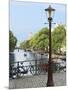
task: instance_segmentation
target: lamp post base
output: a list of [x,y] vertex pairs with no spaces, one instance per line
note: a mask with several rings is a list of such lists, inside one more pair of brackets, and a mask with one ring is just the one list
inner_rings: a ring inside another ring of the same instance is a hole
[[47,82],[46,86],[49,87],[54,86],[54,83],[52,81],[50,82],[51,81]]

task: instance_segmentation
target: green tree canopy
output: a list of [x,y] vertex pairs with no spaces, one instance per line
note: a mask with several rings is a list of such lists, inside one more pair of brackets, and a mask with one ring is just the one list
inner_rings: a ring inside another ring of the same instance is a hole
[[48,28],[43,28],[31,38],[30,42],[30,46],[35,49],[40,49],[45,50],[45,48],[48,48]]
[[9,51],[12,52],[13,52],[16,45],[17,41],[16,37],[13,35],[12,31],[9,31]]
[[30,48],[29,41],[30,40],[25,40],[27,41],[24,41],[20,43],[20,47],[23,49],[29,49]]
[[65,46],[66,46],[66,30],[64,26],[62,25],[58,25],[55,29],[54,27],[54,31],[52,33],[52,48],[57,51],[59,49]]
[[[41,28],[43,29],[39,30],[39,32],[38,32],[32,36],[33,37],[29,40],[27,40],[21,43],[20,46],[21,48],[26,49],[32,49],[41,50],[45,50],[46,47],[46,51],[48,51],[49,41],[49,32],[48,28]],[[57,53],[58,49],[63,48],[66,44],[66,30],[64,26],[62,25],[57,25],[59,26],[55,27],[51,34],[52,34],[52,52],[54,49]]]

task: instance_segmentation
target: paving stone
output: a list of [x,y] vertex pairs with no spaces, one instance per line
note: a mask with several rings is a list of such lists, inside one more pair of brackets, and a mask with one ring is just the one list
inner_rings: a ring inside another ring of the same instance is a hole
[[[24,76],[21,78],[17,79],[9,80],[9,88],[11,89],[24,88],[35,88],[42,87],[46,87],[47,79],[47,74],[43,75],[39,75],[31,76]],[[53,78],[55,86],[65,86],[66,84],[66,72],[62,72],[58,73],[59,72],[53,74]]]

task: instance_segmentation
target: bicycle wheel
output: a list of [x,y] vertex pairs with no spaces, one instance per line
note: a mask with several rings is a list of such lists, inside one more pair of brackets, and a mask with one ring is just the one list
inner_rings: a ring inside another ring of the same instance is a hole
[[37,74],[39,75],[41,72],[39,67],[37,67]]
[[34,75],[36,71],[35,72],[35,68],[32,64],[30,67],[30,72],[33,76]]
[[12,79],[18,78],[17,77],[17,70],[18,69],[14,68],[12,70]]

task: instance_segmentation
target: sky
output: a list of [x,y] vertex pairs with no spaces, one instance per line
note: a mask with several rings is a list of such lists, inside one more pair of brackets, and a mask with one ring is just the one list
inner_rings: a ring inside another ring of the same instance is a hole
[[[44,27],[48,27],[48,25],[43,23],[47,23],[48,22],[47,19],[46,13],[44,9],[48,8],[49,5],[51,5],[53,9],[54,8],[56,10],[53,18],[53,22],[57,24],[58,24],[60,23],[65,25],[66,23],[66,5],[62,4],[55,4],[47,3],[33,2],[26,2],[20,1],[22,2],[13,0],[10,2],[10,29],[16,37],[18,41],[19,44],[21,42],[28,39],[31,34],[33,35],[37,32]],[[52,27],[53,29],[55,25],[53,23]]]

